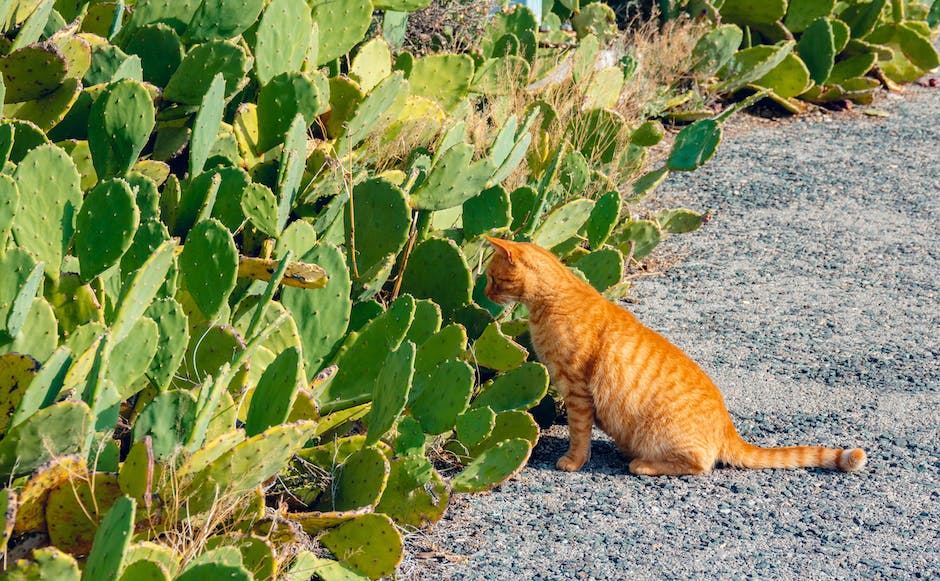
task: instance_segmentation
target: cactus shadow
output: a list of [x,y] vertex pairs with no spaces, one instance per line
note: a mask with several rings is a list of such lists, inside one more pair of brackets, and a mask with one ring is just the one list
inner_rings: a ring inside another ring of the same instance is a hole
[[[629,458],[624,455],[609,438],[595,431],[592,440],[592,448],[591,459],[580,471],[608,475],[630,475],[628,468]],[[528,466],[533,469],[553,471],[557,470],[555,466],[558,459],[566,452],[568,445],[568,439],[567,434],[560,434],[553,430],[542,433],[537,444],[533,450]]]

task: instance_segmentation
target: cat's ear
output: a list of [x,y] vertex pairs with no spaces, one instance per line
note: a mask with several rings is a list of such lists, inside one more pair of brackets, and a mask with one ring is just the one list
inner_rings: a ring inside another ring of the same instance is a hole
[[513,243],[508,241],[497,238],[486,236],[487,241],[495,248],[497,252],[501,254],[508,260],[510,264],[513,264]]

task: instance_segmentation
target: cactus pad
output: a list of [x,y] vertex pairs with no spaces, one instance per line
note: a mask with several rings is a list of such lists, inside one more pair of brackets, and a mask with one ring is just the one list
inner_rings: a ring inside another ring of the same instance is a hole
[[675,171],[691,171],[700,167],[714,155],[721,138],[721,126],[717,121],[710,119],[704,119],[696,122],[686,127],[678,134],[670,152],[667,164],[668,169]]
[[47,463],[38,467],[25,483],[19,493],[18,506],[14,531],[18,533],[46,530],[45,510],[48,504],[48,498],[50,491],[61,483],[65,482],[72,478],[83,477],[87,472],[86,460],[78,455],[67,455],[53,458]]
[[494,186],[467,200],[463,204],[463,231],[464,239],[468,241],[493,231],[509,227],[511,220],[510,199],[508,193],[500,186]]
[[154,301],[146,310],[146,315],[156,323],[159,335],[157,349],[147,369],[147,374],[151,381],[160,391],[167,387],[181,363],[189,340],[189,332],[186,315],[178,302],[171,298],[165,298]]
[[[418,298],[430,298],[440,306],[445,316],[449,316],[460,307],[470,303],[472,291],[472,280],[470,270],[465,258],[458,247],[453,241],[439,238],[431,238],[417,245],[409,258],[403,277],[402,292],[407,292]],[[449,281],[446,286],[440,284],[441,279]]]
[[546,393],[548,386],[548,372],[541,364],[530,362],[502,374],[483,386],[481,394],[474,399],[471,407],[475,408],[487,406],[496,412],[514,409],[528,409],[537,404]]
[[122,568],[124,557],[134,530],[135,514],[135,501],[127,496],[118,498],[102,520],[95,534],[91,552],[88,556],[83,573],[83,577],[90,580],[101,579],[116,579]]
[[415,313],[413,322],[406,335],[406,339],[420,345],[439,331],[442,323],[442,315],[440,307],[431,300],[417,300],[415,306]]
[[382,129],[396,117],[398,112],[404,107],[408,90],[408,83],[404,79],[401,72],[395,72],[383,80],[357,104],[345,120],[345,124],[337,136],[334,149],[340,157],[345,155],[371,134]]
[[247,53],[238,45],[229,41],[214,40],[193,47],[188,53],[167,83],[163,96],[168,100],[188,105],[199,105],[210,86],[216,74],[222,73],[226,85],[225,94],[226,98],[232,95],[242,86],[251,63]]
[[258,95],[257,111],[258,119],[258,150],[264,152],[283,142],[295,117],[299,114],[303,117],[305,127],[310,125],[319,114],[325,111],[329,96],[320,94],[318,84],[312,76],[297,72],[278,74],[261,88]]
[[40,367],[38,362],[30,356],[13,353],[0,355],[0,434],[7,433],[14,411],[18,408],[36,373]]
[[280,73],[299,71],[304,62],[310,42],[312,30],[311,10],[307,3],[302,0],[273,0],[267,6],[258,24],[254,49],[256,74],[260,83],[265,84]]
[[354,257],[350,255],[350,265],[355,264],[358,281],[365,282],[375,277],[379,268],[386,262],[389,257],[399,253],[406,242],[411,224],[411,213],[404,193],[397,187],[382,179],[373,178],[360,183],[354,187],[351,205],[355,210],[346,214],[346,248],[355,250]]
[[416,459],[424,463],[429,472],[430,479],[422,485],[414,486],[416,480],[408,474],[413,458],[398,458],[392,461],[387,486],[375,511],[388,515],[399,525],[419,528],[438,521],[443,515],[449,503],[449,492],[443,480],[424,457]]
[[474,70],[473,60],[467,54],[436,54],[423,57],[414,61],[408,77],[411,94],[430,98],[439,104],[444,111],[452,111],[468,93]]
[[657,223],[647,220],[631,220],[617,231],[612,237],[611,242],[619,248],[625,255],[637,260],[644,258],[657,246],[662,236],[661,231]]
[[27,474],[54,457],[75,453],[81,450],[85,443],[85,438],[92,424],[91,412],[86,404],[79,402],[62,402],[40,410],[21,423],[10,429],[0,444],[0,474],[5,476]]
[[806,91],[812,84],[809,71],[803,61],[798,57],[791,53],[766,75],[754,82],[756,85],[769,88],[779,97],[786,99],[799,95]]
[[529,441],[520,438],[516,438],[500,442],[481,454],[460,473],[451,480],[451,487],[454,492],[480,492],[497,486],[522,469],[528,459],[532,449]]
[[658,222],[662,231],[671,234],[678,234],[691,232],[698,229],[703,224],[703,217],[700,213],[690,210],[682,208],[666,210],[660,212],[657,217]]
[[362,361],[384,361],[389,351],[397,349],[404,337],[413,319],[415,307],[415,300],[410,295],[403,295],[393,303],[385,313],[369,322],[359,333],[357,337],[342,348],[335,361],[339,369],[331,381],[318,388],[315,394],[318,405],[324,413],[363,403],[370,400],[382,368],[377,365],[361,365]]
[[101,182],[87,195],[77,216],[74,242],[75,252],[80,264],[82,280],[88,282],[118,262],[121,257],[131,244],[138,226],[140,216],[132,190],[124,180],[114,179]]
[[136,162],[141,151],[148,141],[155,125],[155,111],[152,99],[148,91],[141,83],[131,80],[123,80],[112,84],[95,101],[90,110],[88,141],[97,175],[102,178],[125,175]]
[[[47,275],[54,280],[58,279],[60,264],[72,237],[74,217],[81,203],[80,177],[70,157],[59,147],[52,145],[43,145],[30,150],[19,163],[13,175],[20,195],[19,204],[13,226],[13,231],[17,244],[30,252],[39,260],[44,262]],[[55,187],[50,189],[50,183],[54,183]]]
[[823,84],[828,78],[832,70],[836,53],[835,41],[833,37],[833,30],[831,22],[828,18],[819,18],[804,30],[797,45],[796,49],[809,71],[811,79],[818,84]]
[[54,546],[34,550],[32,554],[32,561],[18,560],[6,571],[8,578],[19,580],[46,579],[58,581],[79,581],[81,574],[76,560],[70,555],[61,551]]
[[180,257],[180,270],[184,278],[185,286],[199,309],[208,320],[218,315],[235,286],[238,264],[238,253],[231,234],[221,223],[214,219],[209,219],[198,223],[191,231]]
[[332,511],[350,511],[367,507],[374,507],[382,496],[389,478],[389,463],[385,456],[375,448],[366,447],[351,454],[334,472],[334,478],[331,486],[332,494],[330,498],[324,500],[317,508]]
[[465,143],[460,143],[448,149],[437,159],[427,179],[411,193],[411,203],[416,209],[433,210],[440,210],[457,206],[481,192],[494,171],[492,167],[484,165],[470,164],[473,157],[473,147]]
[[456,420],[456,427],[457,435],[461,443],[468,447],[476,447],[490,437],[496,424],[496,414],[488,407],[483,406],[471,409],[459,415]]
[[430,434],[438,434],[452,429],[458,416],[466,409],[473,391],[475,375],[472,368],[467,362],[454,359],[448,359],[428,370],[416,375],[414,387],[414,394],[409,403],[411,413],[421,424],[423,430]]
[[211,0],[200,2],[187,27],[183,37],[184,42],[191,44],[212,40],[222,40],[237,37],[254,24],[260,14],[264,4],[263,0]]
[[579,199],[568,203],[554,210],[544,217],[542,222],[533,234],[532,239],[536,244],[549,248],[566,240],[577,233],[589,218],[595,204],[593,200]]
[[87,479],[82,478],[62,482],[50,492],[46,513],[47,526],[50,540],[56,547],[73,554],[87,553],[91,548],[97,530],[106,513],[121,496],[116,476],[103,473],[95,473]]
[[716,89],[725,92],[733,92],[761,78],[772,70],[792,51],[794,44],[792,41],[778,46],[764,45],[757,46],[738,51],[732,57],[718,73],[722,80]]
[[585,255],[574,262],[571,266],[581,272],[592,286],[600,292],[603,292],[614,285],[620,282],[623,275],[623,256],[619,250],[611,248],[603,248]]
[[16,518],[17,509],[18,505],[16,493],[10,488],[4,488],[0,493],[0,518],[2,518],[2,522],[0,522],[0,551],[6,552],[8,543],[12,535]]
[[325,269],[329,278],[326,287],[318,289],[283,288],[281,295],[281,302],[291,313],[296,324],[302,341],[304,360],[308,374],[312,375],[322,368],[326,360],[346,331],[349,321],[351,305],[348,299],[350,293],[351,285],[345,257],[336,247],[329,244],[320,243],[303,257],[303,261],[317,264]]
[[43,45],[37,44],[17,49],[0,59],[0,70],[5,86],[4,103],[15,103],[36,100],[54,91],[65,80],[67,69],[67,63],[59,50],[52,45]]
[[393,573],[402,559],[402,539],[391,518],[383,514],[366,514],[344,523],[324,534],[320,539],[324,546],[328,549],[340,560],[373,579],[377,579]]
[[406,404],[411,386],[414,373],[415,345],[410,342],[406,342],[388,354],[380,372],[375,381],[372,397],[372,407],[366,419],[369,428],[366,439],[367,446],[375,443],[393,427]]
[[381,37],[376,37],[362,45],[359,49],[350,67],[350,77],[355,80],[363,91],[369,91],[391,73],[391,53],[387,42]]
[[122,294],[117,304],[115,317],[111,329],[113,342],[120,342],[130,331],[136,321],[146,310],[166,279],[166,275],[173,263],[174,257],[175,242],[168,241],[161,244],[144,263],[122,287]]
[[172,457],[176,451],[187,439],[193,428],[196,410],[196,401],[188,392],[177,390],[159,393],[143,409],[135,422],[132,434],[133,441],[140,442],[147,436],[151,437],[154,457],[159,461],[164,461]]
[[713,74],[723,67],[732,57],[740,45],[743,38],[743,32],[739,27],[733,24],[724,24],[704,34],[698,41],[692,52],[692,58],[695,65],[695,70],[707,74]]
[[262,432],[272,426],[281,424],[287,420],[303,375],[301,355],[297,348],[291,347],[281,352],[265,369],[255,389],[248,412],[245,428],[249,437]]
[[362,40],[371,22],[373,7],[370,0],[348,0],[344,2],[335,2],[331,0],[310,0],[312,19],[319,29],[318,41],[315,64],[319,66],[327,63],[345,54]]
[[483,333],[474,343],[472,349],[474,359],[476,363],[482,366],[499,371],[505,371],[519,366],[528,358],[528,351],[503,334],[499,327],[498,323],[492,323],[485,329]]

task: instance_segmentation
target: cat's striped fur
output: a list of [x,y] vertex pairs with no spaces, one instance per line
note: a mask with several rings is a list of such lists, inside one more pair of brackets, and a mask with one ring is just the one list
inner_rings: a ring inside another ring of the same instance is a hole
[[547,250],[535,245],[488,238],[496,250],[489,265],[486,295],[496,302],[522,302],[530,311],[530,332],[537,355],[549,370],[551,378],[564,397],[567,409],[570,435],[569,451],[558,461],[557,468],[571,472],[580,469],[590,456],[591,430],[595,421],[632,460],[628,468],[634,473],[648,475],[695,474],[709,472],[717,462],[745,468],[778,468],[817,467],[854,471],[863,468],[867,457],[862,449],[847,450],[809,446],[762,448],[747,443],[738,435],[719,391],[709,377],[682,351],[660,335],[642,325],[630,312],[608,301],[592,287],[578,278]]

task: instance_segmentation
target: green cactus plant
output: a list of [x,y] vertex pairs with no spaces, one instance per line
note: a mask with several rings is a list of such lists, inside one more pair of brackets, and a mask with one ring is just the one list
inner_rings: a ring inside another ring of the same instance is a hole
[[349,256],[350,269],[359,284],[372,280],[390,257],[396,256],[404,247],[411,225],[411,214],[405,194],[397,187],[382,179],[373,178],[356,184],[354,188],[349,210],[346,214],[346,246]]
[[705,119],[696,122],[684,128],[677,136],[670,151],[667,166],[669,170],[678,171],[693,171],[708,161],[714,155],[721,138],[721,125],[714,119]]
[[325,83],[318,83],[313,76],[298,72],[286,72],[275,76],[262,86],[258,95],[257,112],[259,125],[258,142],[257,146],[260,151],[266,151],[283,142],[295,117],[300,114],[305,122],[305,128],[310,125],[319,114],[325,112],[329,100],[328,96],[320,93],[320,86],[329,86]]
[[[45,273],[53,280],[57,280],[62,261],[72,237],[74,216],[81,204],[82,196],[79,184],[80,178],[73,162],[61,148],[53,145],[46,145],[31,149],[18,164],[13,176],[20,195],[20,199],[13,225],[14,239],[18,245],[31,253],[45,264]],[[57,187],[51,190],[47,186],[50,176],[56,181]]]
[[350,110],[348,117],[336,119],[343,124],[338,132],[333,148],[339,157],[345,156],[371,134],[384,128],[394,118],[404,105],[408,90],[408,84],[401,72],[397,71],[384,79],[377,85],[359,102]]
[[365,444],[370,445],[376,442],[394,427],[408,400],[408,394],[411,388],[414,371],[415,345],[409,341],[403,343],[395,350],[389,353],[375,382],[372,395],[372,407],[366,418],[366,422],[369,427]]
[[300,71],[310,46],[313,24],[310,7],[302,0],[272,0],[265,9],[258,23],[253,53],[255,57],[254,68],[259,81],[263,86],[279,74]]
[[663,233],[657,223],[647,220],[630,220],[612,235],[611,242],[620,249],[623,254],[637,260],[644,258],[659,244]]
[[370,0],[353,0],[339,4],[328,0],[313,0],[310,4],[313,22],[317,25],[319,32],[317,42],[315,63],[318,67],[343,55],[360,42],[368,29],[372,16],[373,6]]
[[[389,516],[399,525],[419,528],[438,521],[443,515],[448,505],[450,495],[447,486],[441,477],[426,458],[420,457],[416,462],[409,458],[397,458],[391,461],[387,485],[377,506],[376,511]],[[416,465],[428,473],[428,481],[417,485],[422,479],[417,479],[410,473]]]
[[446,150],[435,163],[426,180],[411,193],[411,202],[414,208],[425,210],[441,210],[460,205],[483,190],[493,174],[494,168],[484,160],[472,163],[473,149],[469,144],[460,143]]
[[509,194],[502,187],[497,185],[482,191],[479,195],[470,198],[463,203],[462,214],[462,219],[464,240],[468,241],[473,240],[485,234],[510,227],[511,220],[511,210]]
[[38,548],[32,552],[32,562],[22,559],[15,562],[7,571],[8,578],[16,580],[47,579],[54,579],[58,581],[79,581],[81,574],[78,564],[74,557],[54,547]]
[[393,573],[402,559],[402,539],[391,518],[383,514],[367,514],[352,519],[325,533],[321,538],[323,545],[339,559],[372,579],[377,579]]
[[0,515],[2,515],[2,529],[0,529],[0,550],[5,552],[9,541],[12,536],[15,523],[18,505],[16,492],[9,488],[4,488],[0,493]]
[[15,103],[35,100],[56,90],[65,79],[67,71],[67,63],[61,52],[53,45],[36,44],[16,49],[0,58],[0,72],[5,84],[4,103]]
[[415,300],[409,295],[403,295],[396,300],[385,313],[369,322],[356,336],[348,338],[346,343],[336,356],[335,361],[339,369],[332,379],[318,388],[314,394],[321,412],[326,413],[370,401],[378,377],[382,371],[382,367],[355,365],[354,361],[372,361],[383,360],[388,352],[398,349],[413,319],[415,308]]
[[[446,316],[450,316],[460,307],[470,303],[472,291],[472,282],[470,270],[465,258],[454,241],[437,238],[430,238],[414,247],[403,274],[401,292],[407,292],[417,298],[429,298],[439,305]],[[439,280],[449,280],[449,284],[445,286],[439,284]]]
[[263,8],[264,4],[262,0],[203,0],[199,4],[191,18],[183,35],[183,41],[188,44],[193,44],[213,40],[222,40],[234,38],[240,35],[255,23]]
[[349,321],[351,306],[347,299],[350,295],[351,283],[345,256],[334,246],[320,242],[301,259],[305,262],[317,264],[326,270],[328,277],[327,285],[320,289],[283,288],[281,295],[281,303],[288,309],[297,325],[302,342],[305,365],[309,376],[318,372],[330,356],[345,333]]
[[478,365],[499,371],[506,371],[520,366],[528,358],[528,351],[503,334],[498,323],[491,323],[480,337],[473,343],[472,350],[474,360]]
[[91,107],[88,124],[88,142],[97,175],[102,178],[125,175],[131,169],[149,139],[155,124],[155,110],[150,94],[142,84],[136,81],[125,79],[112,84],[96,99]]
[[42,280],[43,263],[37,264],[28,252],[15,248],[0,256],[0,264],[7,275],[0,283],[0,344],[6,343],[14,339],[19,333],[22,328]]
[[214,40],[195,46],[188,52],[179,66],[166,84],[163,95],[165,99],[186,105],[200,105],[216,74],[222,73],[225,82],[225,95],[226,99],[235,94],[246,81],[246,75],[252,62],[245,50],[239,45],[227,40]]
[[570,265],[581,272],[592,286],[601,293],[621,281],[623,274],[623,256],[620,251],[614,248],[603,248],[584,255]]
[[469,55],[461,54],[433,54],[415,60],[408,75],[409,88],[412,95],[427,97],[439,104],[444,111],[449,112],[453,111],[469,91],[474,72],[474,64]]
[[493,380],[483,386],[480,393],[471,404],[471,408],[488,407],[495,412],[518,409],[529,409],[538,403],[547,392],[548,384],[548,372],[541,364],[530,362],[499,375]]
[[796,50],[810,72],[810,77],[816,84],[823,84],[829,78],[835,61],[835,57],[837,52],[833,35],[833,28],[829,18],[819,18],[805,29],[796,46]]
[[24,395],[40,367],[39,363],[30,356],[13,353],[0,355],[0,433],[5,433],[10,426],[14,411],[19,407]]
[[351,511],[367,507],[374,507],[382,497],[389,479],[390,472],[389,461],[382,452],[372,447],[366,447],[352,453],[335,469],[330,494],[315,507],[322,511]]
[[295,346],[281,352],[265,369],[254,392],[245,424],[246,434],[250,437],[262,432],[270,427],[286,422],[302,379],[303,373],[301,354]]
[[193,125],[190,146],[189,171],[191,176],[196,176],[202,173],[213,145],[216,141],[223,115],[225,83],[222,73],[217,73],[210,84],[208,89],[202,99],[201,104]]
[[439,434],[453,428],[458,417],[466,409],[473,391],[475,378],[473,369],[467,362],[455,359],[447,359],[430,368],[415,374],[414,385],[408,404],[411,413],[420,424],[422,429],[429,434]]
[[51,458],[81,451],[85,445],[85,439],[92,424],[91,412],[85,403],[64,401],[40,410],[22,422],[11,428],[0,443],[0,473],[4,476],[28,474]]
[[458,439],[465,445],[469,447],[473,447],[477,446],[489,438],[495,428],[497,415],[492,409],[486,406],[472,408],[457,416],[455,426]]
[[214,219],[209,219],[198,223],[191,231],[180,257],[180,270],[186,287],[202,314],[208,319],[216,318],[235,286],[238,264],[238,252],[231,234],[221,223]]
[[557,208],[546,215],[541,223],[533,232],[532,241],[546,248],[550,248],[568,239],[576,234],[589,219],[595,204],[594,200],[578,199]]
[[527,461],[532,449],[529,441],[519,438],[503,440],[482,453],[450,481],[451,489],[455,492],[479,492],[487,490],[499,485],[521,470]]
[[146,385],[137,383],[147,370],[157,350],[160,335],[157,324],[151,319],[145,317],[138,320],[134,326],[130,335],[120,342],[113,346],[105,376],[115,385],[122,399],[126,399],[134,395]]
[[178,449],[188,438],[194,427],[196,408],[196,400],[187,392],[180,390],[172,390],[157,394],[143,409],[133,425],[132,438],[134,442],[141,442],[147,435],[151,438],[153,454],[158,461],[164,461],[172,457]]
[[189,331],[188,320],[181,305],[172,298],[161,298],[151,303],[145,311],[146,315],[156,323],[159,336],[156,350],[146,372],[149,379],[159,390],[165,390],[182,362],[189,339]]
[[705,33],[697,42],[692,52],[692,58],[695,63],[695,71],[705,75],[713,75],[728,63],[740,46],[743,39],[743,32],[739,27],[733,24],[725,24]]
[[123,560],[132,536],[135,519],[135,504],[133,499],[123,496],[117,500],[104,517],[96,532],[92,546],[81,577],[88,580],[117,578],[123,566]]
[[136,321],[147,309],[166,280],[166,276],[174,260],[174,250],[176,245],[174,241],[169,240],[159,245],[153,253],[129,279],[122,286],[121,296],[117,302],[113,322],[111,326],[111,333],[113,341],[117,343],[125,338]]
[[19,424],[41,409],[47,407],[53,403],[61,390],[66,372],[72,363],[71,352],[67,346],[63,345],[56,349],[26,385],[21,398],[15,408],[9,420],[8,429]]
[[55,546],[71,554],[84,554],[90,551],[98,529],[107,512],[121,496],[116,476],[104,473],[96,473],[86,477],[76,478],[63,481],[50,491],[46,512],[46,523],[50,539]]
[[[126,251],[130,247],[139,224],[140,213],[136,204],[134,194],[127,182],[120,179],[103,180],[87,194],[76,219],[76,226],[73,244],[75,253],[79,261],[82,280],[87,283],[118,262]],[[108,221],[102,220],[102,212],[108,216]]]

